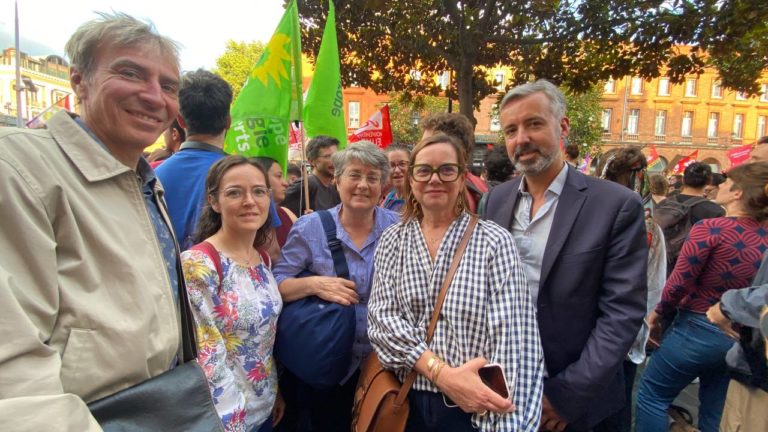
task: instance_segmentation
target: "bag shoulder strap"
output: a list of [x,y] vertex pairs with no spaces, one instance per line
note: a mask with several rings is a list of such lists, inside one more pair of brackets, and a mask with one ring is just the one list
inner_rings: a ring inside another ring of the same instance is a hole
[[204,241],[193,246],[189,249],[200,251],[206,254],[210,258],[213,263],[219,278],[219,288],[221,285],[223,280],[221,259],[217,249],[208,241]]
[[[437,323],[438,318],[449,288],[474,229],[478,222],[478,216],[472,216],[468,226],[465,231],[453,258],[450,266],[442,285],[435,304],[427,330],[426,341],[427,345],[431,342]],[[404,402],[410,389],[414,382],[418,373],[414,368],[408,375],[402,385],[394,403],[395,408],[401,406]]]
[[321,220],[325,233],[328,246],[330,250],[333,261],[335,271],[337,276],[344,279],[350,279],[350,274],[347,262],[344,255],[341,241],[337,238],[336,231],[336,225],[330,212],[326,210],[319,210],[317,212]]
[[266,267],[271,269],[271,265],[272,265],[271,259],[268,253],[260,248],[257,249],[257,250],[263,262],[266,266]]

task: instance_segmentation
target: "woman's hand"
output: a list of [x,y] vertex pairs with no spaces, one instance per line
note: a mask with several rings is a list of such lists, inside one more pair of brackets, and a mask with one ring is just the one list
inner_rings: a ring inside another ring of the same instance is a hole
[[278,389],[275,402],[272,411],[272,425],[273,427],[278,425],[284,416],[286,404],[279,390]]
[[502,414],[512,412],[515,408],[511,401],[503,398],[482,382],[477,371],[488,362],[485,358],[478,357],[456,368],[445,366],[439,375],[436,384],[442,392],[461,408],[465,413],[482,413],[491,411]]
[[337,303],[346,306],[359,303],[359,298],[355,289],[356,287],[354,282],[342,278],[323,276],[313,276],[311,281],[313,288],[314,295],[316,295],[325,301]]
[[736,340],[738,340],[740,336],[739,333],[735,332],[731,327],[732,323],[730,319],[728,319],[722,311],[720,304],[719,302],[709,308],[706,314],[709,321],[713,324],[717,326],[728,336]]
[[661,322],[661,316],[654,309],[648,316],[649,334],[648,345],[654,348],[658,348],[660,346],[663,333],[663,330]]

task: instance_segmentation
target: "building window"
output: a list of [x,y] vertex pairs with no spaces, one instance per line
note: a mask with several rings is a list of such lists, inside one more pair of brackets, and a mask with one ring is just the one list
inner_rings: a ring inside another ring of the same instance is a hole
[[499,115],[497,112],[496,114],[492,114],[490,117],[490,128],[489,126],[490,131],[497,132],[501,130]]
[[734,115],[732,134],[733,138],[741,139],[743,136],[743,132],[744,114],[738,113]]
[[439,76],[438,79],[438,83],[439,85],[442,90],[446,90],[448,87],[450,83],[450,72],[448,71],[442,71]]
[[418,111],[413,111],[411,114],[411,122],[413,125],[414,126],[418,126],[420,122],[420,115]]
[[757,137],[758,139],[767,135],[768,130],[768,116],[760,116],[758,117],[757,128]]
[[715,112],[709,114],[707,133],[707,138],[716,138],[718,135],[719,117],[719,113]]
[[614,79],[613,78],[609,78],[605,83],[604,88],[604,93],[609,94],[615,94],[616,91],[615,86],[616,84]]
[[768,84],[761,84],[761,92],[760,99],[758,99],[762,102],[768,102]]
[[712,90],[711,97],[714,98],[722,98],[723,94],[721,82],[718,80],[714,80],[712,84]]
[[654,131],[655,129],[655,135],[662,136],[666,135],[666,123],[667,111],[660,110],[656,114]]
[[658,90],[658,96],[669,96],[670,94],[670,83],[669,78],[661,78],[659,79]]
[[736,94],[736,100],[743,101],[747,99],[746,93],[742,91],[738,91]]
[[685,89],[685,96],[688,97],[696,97],[697,95],[697,79],[693,78],[690,78],[686,80]]
[[643,81],[641,77],[632,77],[631,81],[631,85],[630,92],[633,95],[642,95],[643,83]]
[[357,129],[360,125],[360,102],[349,102],[348,106],[349,124],[348,128],[353,128]]
[[603,109],[602,114],[601,122],[602,128],[603,133],[609,133],[610,131],[610,127],[612,115],[612,109],[610,108],[606,108],[608,109]]
[[494,76],[495,85],[498,91],[504,91],[505,89],[506,82],[505,81],[505,72],[503,71],[497,71]]
[[693,115],[694,115],[693,111],[685,111],[683,115],[681,126],[681,136],[686,137],[692,137]]
[[634,135],[638,134],[639,114],[639,109],[631,109],[629,114],[627,126],[627,134]]

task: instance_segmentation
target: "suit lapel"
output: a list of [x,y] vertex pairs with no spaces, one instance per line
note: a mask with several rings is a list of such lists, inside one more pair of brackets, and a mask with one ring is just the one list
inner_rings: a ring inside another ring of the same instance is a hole
[[574,225],[578,215],[586,199],[586,195],[583,191],[587,189],[586,183],[582,177],[582,174],[576,172],[573,168],[569,168],[565,184],[559,199],[548,238],[543,257],[539,289],[543,288],[555,261],[563,247]]
[[499,214],[506,218],[505,223],[499,225],[506,227],[511,233],[514,221],[516,204],[520,194],[519,189],[522,176],[520,176],[510,181],[510,190],[511,196],[504,206],[498,213]]

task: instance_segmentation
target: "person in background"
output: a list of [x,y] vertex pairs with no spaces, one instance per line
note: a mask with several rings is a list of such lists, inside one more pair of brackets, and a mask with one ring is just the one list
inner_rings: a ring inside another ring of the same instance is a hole
[[214,73],[200,69],[184,74],[179,92],[180,112],[180,124],[187,130],[186,141],[180,146],[180,150],[160,165],[156,172],[166,192],[166,198],[175,233],[182,250],[186,249],[194,243],[193,239],[194,231],[206,200],[204,184],[210,167],[217,161],[227,155],[223,150],[224,140],[231,121],[229,111],[232,100],[232,90],[227,82]]
[[669,184],[666,178],[661,174],[652,174],[649,178],[649,187],[653,204],[656,205],[662,201],[666,198],[669,191]]
[[301,178],[302,173],[301,172],[301,168],[295,163],[290,162],[287,166],[287,184],[289,185],[293,184],[296,180]]
[[[402,222],[385,231],[376,252],[374,282],[369,308],[369,336],[383,366],[396,372],[401,382],[414,368],[419,374],[409,394],[410,410],[406,431],[417,432],[492,431],[537,431],[543,383],[543,360],[536,321],[523,270],[511,234],[491,221],[480,221],[473,232],[448,291],[431,344],[425,342],[426,328],[435,305],[436,298],[463,235],[472,218],[467,211],[462,177],[466,174],[465,154],[459,140],[444,134],[435,134],[421,141],[413,150],[406,192],[406,205]],[[483,383],[477,371],[488,363],[500,364],[511,387],[511,399],[505,399]]]
[[[341,203],[328,210],[336,223],[337,237],[341,243],[350,274],[350,281],[335,276],[334,264],[319,214],[313,213],[299,218],[293,226],[274,268],[274,272],[284,302],[290,302],[314,295],[324,300],[345,305],[354,305],[357,317],[354,343],[346,377],[335,387],[325,390],[306,389],[310,399],[308,406],[314,431],[350,431],[353,397],[361,363],[371,350],[367,334],[367,308],[373,276],[373,257],[377,243],[385,229],[399,220],[398,213],[378,207],[382,188],[389,174],[389,161],[377,146],[367,141],[359,141],[332,155],[333,169]],[[317,276],[296,277],[307,269]]]
[[[306,149],[306,156],[312,167],[312,174],[301,178],[307,178],[309,194],[309,209],[314,211],[332,208],[340,203],[340,198],[336,186],[333,182],[334,178],[334,167],[331,161],[331,157],[337,150],[339,142],[336,138],[320,135],[309,140]],[[306,206],[304,185],[303,180],[291,183],[287,189],[283,205],[296,215],[300,216],[305,214]]]
[[578,167],[579,155],[579,149],[577,144],[573,144],[566,145],[564,150],[565,162],[574,167]]
[[161,187],[148,163],[141,157],[143,150],[157,140],[178,114],[179,56],[177,43],[157,33],[154,26],[119,12],[105,13],[79,26],[64,47],[71,64],[69,79],[80,105],[80,115],[60,110],[47,123],[47,130],[0,128],[0,328],[4,335],[0,350],[0,429],[7,431],[102,431],[86,405],[157,376],[176,366],[180,342],[178,297],[183,281],[178,270],[178,254]]
[[725,175],[718,173],[713,173],[710,181],[704,188],[704,197],[710,200],[715,200],[719,189],[720,185],[725,182]]
[[267,244],[271,227],[269,176],[259,164],[241,156],[227,156],[212,165],[205,183],[206,202],[199,219],[195,241],[207,243],[209,250],[200,250],[198,244],[181,254],[182,265],[198,334],[198,361],[206,374],[215,406],[225,430],[258,431],[270,430],[272,424],[280,421],[284,406],[276,402],[278,386],[273,350],[277,320],[282,308],[282,300],[275,281],[269,269],[268,256],[261,248]]
[[[483,170],[481,177],[488,186],[489,190],[498,185],[512,179],[515,174],[514,166],[510,160],[505,148],[499,145],[495,145],[485,156],[483,164]],[[478,214],[484,215],[489,193],[484,193],[478,205]]]
[[[637,192],[642,197],[644,202],[651,202],[650,192],[645,186],[644,180],[646,173],[647,159],[638,147],[621,147],[609,150],[600,158],[597,171],[603,179],[615,182]],[[666,251],[663,232],[652,218],[652,206],[646,208],[645,220],[649,251],[647,273],[647,298],[646,317],[650,315],[654,308],[659,302],[666,278]],[[643,363],[646,357],[646,346],[649,334],[649,327],[645,320],[623,364],[626,401],[624,408],[610,417],[605,423],[609,424],[612,431],[630,432],[632,428],[633,390],[638,365]],[[666,186],[661,189],[666,193]]]
[[669,187],[667,197],[670,197],[679,194],[683,186],[683,175],[679,174],[673,174],[668,177],[668,183]]
[[277,161],[268,157],[256,157],[252,159],[261,166],[264,171],[268,173],[269,182],[271,186],[272,198],[280,224],[270,235],[269,241],[265,247],[273,261],[279,258],[281,248],[284,246],[289,232],[293,224],[297,219],[296,215],[286,208],[279,205],[284,201],[287,185],[282,168]]
[[[726,182],[721,185],[715,202],[728,210],[726,217],[702,219],[692,227],[672,273],[666,283],[661,300],[648,319],[651,332],[651,342],[661,346],[652,355],[640,381],[637,399],[637,432],[666,430],[667,424],[667,409],[680,392],[698,376],[700,380],[699,429],[703,432],[718,431],[728,384],[728,378],[725,357],[734,340],[706,319],[705,313],[728,290],[749,286],[759,266],[763,252],[768,248],[768,197],[764,190],[768,184],[768,162],[741,165],[729,170]],[[674,322],[661,340],[661,318],[677,313]]]
[[390,167],[390,172],[389,181],[391,189],[384,198],[381,205],[383,207],[396,212],[400,212],[405,202],[403,198],[408,168],[410,151],[407,145],[395,143],[390,145],[385,149],[385,153],[389,161]]
[[[768,383],[768,357],[766,351],[766,340],[760,332],[760,315],[764,310],[768,316],[768,252],[766,252],[751,287],[731,290],[724,293],[719,302],[708,309],[707,314],[708,320],[719,327],[726,335],[730,335],[737,341],[727,353],[726,358],[731,378],[726,397],[723,414],[720,425],[720,430],[726,432],[751,431],[764,431],[768,430]],[[741,325],[739,331],[734,331],[733,324]],[[768,185],[764,192],[768,195]]]
[[626,405],[622,364],[640,329],[646,311],[647,269],[648,246],[641,199],[637,194],[617,184],[585,175],[563,161],[560,142],[570,131],[565,98],[559,88],[544,79],[512,88],[500,102],[500,121],[509,157],[523,175],[492,189],[489,194],[486,217],[511,231],[519,251],[537,315],[546,367],[541,425],[543,430],[560,431],[610,430],[603,422]]
[[768,161],[768,136],[764,136],[757,140],[750,154],[749,162],[759,162]]
[[[443,133],[458,139],[461,143],[466,155],[464,158],[470,166],[475,147],[474,127],[470,120],[465,116],[459,113],[437,113],[424,118],[418,125],[423,131],[421,139],[424,139],[436,133]],[[467,171],[464,182],[466,186],[465,190],[468,208],[470,212],[477,212],[478,206],[483,194],[488,193],[488,187],[484,181],[477,175]]]
[[161,163],[179,150],[181,143],[185,141],[186,137],[185,131],[179,124],[177,119],[174,120],[170,127],[164,132],[163,136],[165,144],[165,146],[154,151],[147,157],[147,161],[149,162],[153,169],[158,167]]

